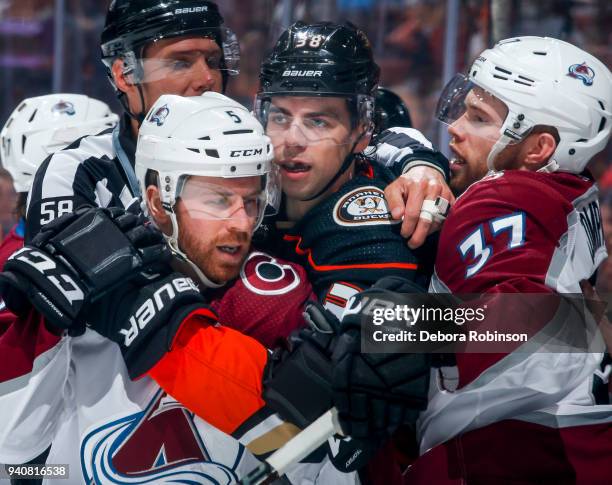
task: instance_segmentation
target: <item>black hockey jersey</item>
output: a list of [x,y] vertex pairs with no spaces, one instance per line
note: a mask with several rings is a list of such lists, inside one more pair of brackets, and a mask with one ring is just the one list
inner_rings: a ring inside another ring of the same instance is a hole
[[424,253],[435,253],[435,246],[429,241],[419,255],[409,248],[400,233],[400,222],[392,219],[385,200],[384,188],[396,178],[390,170],[363,157],[358,163],[355,176],[334,193],[307,212],[300,221],[288,228],[286,223],[276,220],[277,253],[286,259],[299,263],[307,269],[309,278],[319,299],[329,309],[339,316],[347,301],[354,293],[370,286],[383,276],[396,275],[425,285],[432,269],[424,261],[433,259]]

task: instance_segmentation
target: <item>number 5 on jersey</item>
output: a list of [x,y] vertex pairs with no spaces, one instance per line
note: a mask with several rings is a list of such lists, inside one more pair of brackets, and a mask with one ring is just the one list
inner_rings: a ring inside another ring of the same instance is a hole
[[[494,250],[492,245],[487,245],[485,241],[484,226],[482,223],[479,227],[468,235],[457,248],[464,262],[470,253],[472,253],[472,259],[476,260],[473,264],[469,265],[466,269],[465,279],[470,278],[481,270],[493,254]],[[502,233],[508,233],[509,240],[507,248],[512,249],[522,246],[525,242],[525,216],[524,212],[517,212],[509,215],[496,218],[491,220],[488,225],[493,238],[497,238]]]

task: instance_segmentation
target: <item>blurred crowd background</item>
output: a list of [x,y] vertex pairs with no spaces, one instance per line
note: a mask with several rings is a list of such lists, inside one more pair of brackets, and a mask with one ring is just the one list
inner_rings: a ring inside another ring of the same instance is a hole
[[[228,26],[237,33],[241,46],[241,74],[231,80],[227,94],[250,106],[257,89],[260,62],[283,29],[295,21],[349,20],[367,31],[382,71],[381,84],[396,91],[409,107],[414,125],[440,146],[444,146],[444,133],[432,116],[440,89],[453,72],[465,69],[479,52],[499,39],[516,35],[547,35],[567,40],[596,55],[610,67],[612,62],[612,1],[608,0],[218,0],[218,4]],[[54,92],[83,93],[106,101],[119,113],[119,108],[99,58],[99,38],[109,0],[0,0],[0,64],[2,71],[2,88],[0,92],[0,123],[4,123],[10,113],[22,98]],[[608,147],[591,165],[591,170],[600,182],[604,225],[609,242],[608,251],[612,254],[612,172],[609,166],[612,159],[612,147]],[[13,193],[9,176],[0,172],[0,223],[5,232],[12,224]],[[609,276],[600,279],[606,290],[612,291],[612,262],[601,270]]]

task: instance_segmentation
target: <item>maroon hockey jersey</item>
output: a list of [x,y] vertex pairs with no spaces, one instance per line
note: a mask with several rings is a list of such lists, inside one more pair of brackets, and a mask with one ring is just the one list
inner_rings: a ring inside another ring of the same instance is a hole
[[[602,352],[529,352],[526,346],[498,353],[456,353],[456,365],[434,369],[429,406],[418,421],[418,434],[421,456],[405,474],[406,484],[506,483],[609,483],[612,473],[612,405],[597,405],[594,385],[607,381],[611,368],[602,359]],[[474,184],[458,199],[442,230],[435,275],[430,289],[437,292],[490,294],[488,310],[498,321],[512,326],[515,320],[530,318],[528,306],[509,307],[503,295],[510,293],[580,293],[579,281],[590,277],[606,256],[596,188],[590,179],[566,173],[547,174],[522,171],[507,171],[493,174]],[[548,321],[535,319],[543,327]]]

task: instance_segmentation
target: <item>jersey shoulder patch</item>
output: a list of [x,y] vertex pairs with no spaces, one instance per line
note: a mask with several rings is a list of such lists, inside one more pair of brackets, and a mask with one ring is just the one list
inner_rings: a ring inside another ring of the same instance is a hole
[[256,251],[252,251],[243,264],[240,274],[241,281],[247,289],[256,294],[267,296],[279,295],[289,293],[301,284],[305,283],[304,270],[297,265],[280,260],[262,252]]
[[253,251],[249,255],[242,268],[239,277],[222,290],[220,295],[212,299],[211,306],[217,313],[221,324],[235,329],[256,339],[268,348],[274,348],[293,331],[303,326],[304,322],[302,313],[305,302],[313,297],[312,288],[307,278],[305,270],[299,266],[271,256],[263,252]]
[[333,218],[336,224],[343,226],[386,225],[396,224],[400,222],[393,220],[387,205],[383,190],[373,185],[369,185],[352,189],[338,199],[333,209]]

